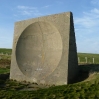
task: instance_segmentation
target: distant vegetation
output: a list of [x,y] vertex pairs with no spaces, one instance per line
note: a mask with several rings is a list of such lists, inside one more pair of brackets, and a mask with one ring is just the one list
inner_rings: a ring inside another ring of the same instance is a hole
[[[0,49],[0,99],[99,99],[99,54],[92,54],[82,53],[78,53],[78,57],[80,58],[79,67],[80,72],[76,82],[77,83],[65,85],[59,86],[54,86],[50,87],[50,86],[47,87],[46,85],[42,87],[38,85],[35,83],[31,84],[31,83],[25,81],[23,82],[19,82],[11,80],[9,80],[9,75],[10,69],[9,69],[11,62],[11,56],[12,50],[10,49]],[[87,64],[85,58],[85,57],[87,57]],[[94,59],[94,65],[93,62],[93,57]]]
[[0,48],[0,67],[3,68],[7,68],[5,67],[9,68],[11,63],[11,57],[12,49],[10,49]]
[[12,51],[12,49],[0,48],[0,53],[6,54],[6,53],[11,55]]

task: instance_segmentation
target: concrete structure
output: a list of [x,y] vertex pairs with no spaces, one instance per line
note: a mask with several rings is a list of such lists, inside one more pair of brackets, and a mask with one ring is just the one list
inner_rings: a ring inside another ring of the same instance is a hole
[[14,79],[20,81],[24,81],[35,82],[39,84],[41,83],[44,84],[53,85],[53,84],[57,85],[61,85],[69,83],[73,80],[77,73],[78,62],[77,59],[76,44],[75,37],[73,20],[73,16],[71,12],[67,12],[65,13],[56,14],[42,17],[40,17],[31,19],[17,22],[15,24],[14,37],[12,55],[11,65],[10,74],[10,79]]

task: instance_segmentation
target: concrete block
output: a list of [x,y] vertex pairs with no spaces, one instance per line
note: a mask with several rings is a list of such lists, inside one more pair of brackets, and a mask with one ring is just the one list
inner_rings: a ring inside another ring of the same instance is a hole
[[56,14],[52,15],[35,18],[21,21],[15,23],[14,35],[13,46],[11,64],[10,75],[10,79],[12,79],[20,81],[24,81],[35,82],[39,84],[41,83],[51,85],[61,85],[70,83],[75,77],[77,73],[78,64],[77,57],[76,43],[75,36],[73,20],[73,16],[71,12],[66,12],[64,13]]

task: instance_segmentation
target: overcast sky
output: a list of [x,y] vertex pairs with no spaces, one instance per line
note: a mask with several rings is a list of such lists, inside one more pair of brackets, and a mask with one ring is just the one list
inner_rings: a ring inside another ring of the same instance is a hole
[[99,53],[99,0],[0,0],[0,48],[12,48],[13,39],[14,29],[14,24],[16,21],[25,20],[31,18],[33,18],[47,15],[54,14],[71,11],[73,14],[75,31],[77,47],[77,51],[79,52],[86,53]]

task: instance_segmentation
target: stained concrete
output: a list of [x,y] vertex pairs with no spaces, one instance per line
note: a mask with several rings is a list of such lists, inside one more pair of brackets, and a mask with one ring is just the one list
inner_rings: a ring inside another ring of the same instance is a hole
[[74,28],[73,20],[73,16],[71,12],[67,12],[63,13],[57,14],[52,15],[35,18],[30,19],[21,21],[15,23],[14,35],[13,46],[11,64],[10,75],[10,79],[12,79],[20,81],[25,81],[34,82],[40,84],[44,84],[51,85],[55,84],[56,85],[61,85],[69,83],[74,79],[77,73],[78,67],[77,55],[76,44]]

